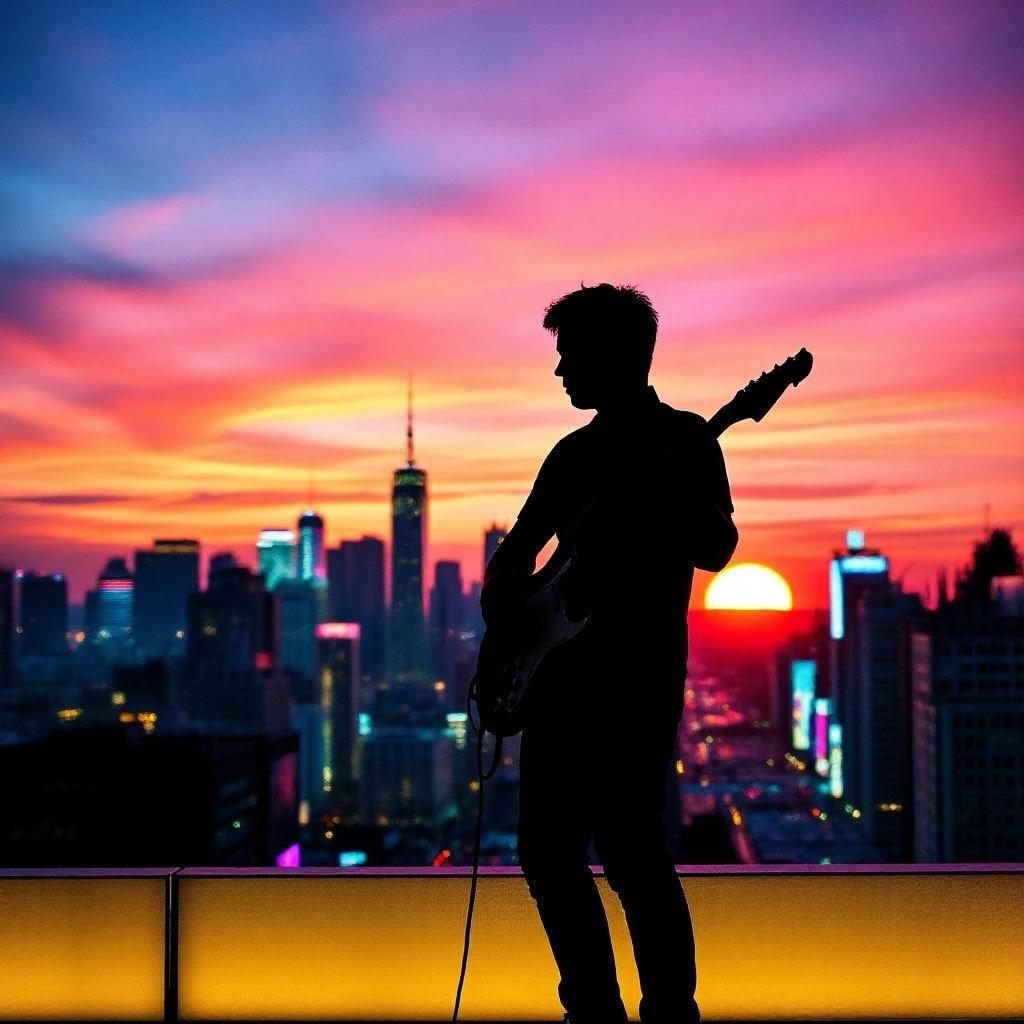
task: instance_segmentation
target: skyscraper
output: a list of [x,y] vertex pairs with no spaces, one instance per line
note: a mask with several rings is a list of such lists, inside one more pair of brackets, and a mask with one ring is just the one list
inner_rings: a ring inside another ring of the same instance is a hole
[[394,472],[392,498],[392,591],[389,648],[389,674],[395,681],[428,682],[423,596],[423,571],[427,518],[427,472],[415,465],[413,439],[412,392],[410,381],[407,426],[407,464]]
[[857,789],[855,766],[859,764],[860,753],[859,730],[860,646],[858,603],[862,595],[869,593],[887,593],[891,588],[888,559],[876,551],[865,549],[863,530],[848,530],[847,535],[847,552],[835,552],[829,568],[829,609],[831,644],[830,670],[831,694],[836,721],[841,726],[843,775],[841,780],[845,800],[858,807],[861,796]]
[[182,687],[182,704],[190,722],[206,731],[241,732],[274,732],[289,727],[287,692],[277,666],[279,638],[274,596],[265,591],[261,577],[240,566],[225,566],[211,572],[208,590],[189,596],[186,669]]
[[1020,785],[1024,736],[1024,620],[1014,602],[1006,602],[1000,593],[1009,585],[1024,587],[1020,557],[1007,530],[999,529],[975,546],[973,563],[957,582],[955,600],[941,603],[939,611],[911,636],[913,696],[914,802],[913,813],[916,862],[1010,862],[1024,859],[1024,816],[1021,812]]
[[914,858],[918,863],[1018,861],[1024,858],[1024,817],[1019,808],[1022,752],[1024,744],[1024,620],[1019,616],[1004,616],[997,605],[983,616],[969,619],[952,610],[912,635],[914,774]]
[[140,550],[135,552],[134,634],[136,651],[143,657],[157,657],[184,652],[188,595],[199,591],[199,541],[184,539],[157,539],[152,550]]
[[312,815],[323,808],[325,803],[324,780],[328,778],[329,756],[324,744],[328,731],[325,726],[326,714],[320,703],[292,703],[291,713],[291,729],[298,734],[299,772],[299,820],[301,825],[307,824]]
[[308,582],[314,593],[318,621],[323,621],[329,617],[327,585],[327,571],[324,538],[324,521],[312,508],[307,508],[298,518],[298,547],[297,578]]
[[14,685],[14,665],[13,650],[15,633],[14,614],[14,572],[0,567],[0,691]]
[[324,713],[324,746],[327,757],[324,779],[324,792],[332,794],[332,801],[345,812],[354,813],[358,808],[358,781],[361,750],[358,723],[360,707],[359,627],[357,623],[337,622],[323,622],[317,627],[316,641],[320,696],[320,706]]
[[316,669],[316,627],[317,621],[315,597],[309,581],[285,579],[279,581],[275,594],[278,604],[280,631],[280,650],[278,660],[281,668],[290,674],[290,687],[293,698],[298,703],[312,702]]
[[282,580],[294,579],[296,575],[296,536],[293,530],[279,528],[269,528],[261,530],[256,544],[259,570],[264,577],[266,589],[272,593]]
[[437,677],[452,687],[455,681],[455,668],[464,616],[464,596],[462,587],[461,566],[459,562],[441,560],[435,564],[435,581],[431,593],[430,611],[431,625],[431,642],[433,665]]
[[110,641],[117,645],[125,643],[130,639],[134,621],[134,581],[124,558],[110,558],[98,578],[96,588],[96,627],[99,638],[104,642]]
[[855,764],[843,763],[857,779],[852,789],[860,795],[861,823],[871,841],[890,862],[913,861],[912,813],[913,769],[911,731],[910,634],[925,621],[926,613],[917,594],[904,592],[896,583],[886,592],[868,591],[859,600],[859,632],[861,643],[858,713],[859,758]]
[[68,617],[67,594],[67,583],[63,574],[41,575],[26,572],[21,581],[21,656],[26,657],[35,656],[50,657],[62,654],[68,650],[67,639]]
[[379,538],[365,535],[360,539],[343,540],[338,547],[327,551],[331,617],[337,621],[354,622],[360,625],[360,663],[363,676],[375,681],[383,679],[385,668],[386,610],[385,602],[384,541]]
[[483,571],[481,580],[486,571],[486,568],[497,547],[507,534],[507,529],[504,527],[499,527],[496,522],[492,522],[492,524],[485,532],[484,539]]

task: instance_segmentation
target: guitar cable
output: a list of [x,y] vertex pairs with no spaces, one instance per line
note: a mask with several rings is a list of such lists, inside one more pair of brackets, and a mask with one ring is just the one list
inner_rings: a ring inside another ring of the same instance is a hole
[[457,1023],[461,999],[468,963],[472,920],[478,876],[484,804],[484,783],[493,777],[500,763],[502,750],[502,737],[496,734],[492,761],[489,769],[485,774],[483,766],[483,747],[486,731],[481,724],[473,723],[472,704],[477,698],[477,680],[475,675],[469,685],[467,696],[467,718],[477,736],[476,747],[476,760],[478,791],[478,803],[474,842],[474,850],[471,885],[465,929],[462,961],[452,1021]]

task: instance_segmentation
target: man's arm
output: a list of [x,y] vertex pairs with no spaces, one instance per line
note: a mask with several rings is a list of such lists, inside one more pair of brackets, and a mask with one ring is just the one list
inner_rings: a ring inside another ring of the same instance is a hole
[[701,416],[694,420],[692,435],[683,451],[668,453],[654,472],[648,467],[631,486],[623,486],[597,503],[583,531],[582,547],[599,553],[601,544],[610,538],[634,535],[655,536],[667,560],[680,558],[703,570],[717,572],[728,564],[738,543],[738,532],[732,520],[733,505],[721,446]]
[[733,505],[723,454],[719,441],[712,433],[704,419],[700,418],[696,431],[697,483],[691,497],[688,510],[690,518],[687,531],[690,536],[691,561],[697,568],[717,573],[729,563],[738,543],[738,532],[732,519]]
[[719,572],[729,563],[738,543],[738,532],[730,514],[724,511],[707,496],[698,496],[693,499],[690,522],[687,529],[692,539],[690,547],[692,564],[697,568],[712,572]]
[[537,557],[555,532],[553,513],[554,505],[553,492],[557,471],[554,467],[556,446],[542,464],[532,489],[513,526],[498,545],[485,569],[480,601],[485,624],[490,626],[515,608],[523,593],[524,584],[535,570]]

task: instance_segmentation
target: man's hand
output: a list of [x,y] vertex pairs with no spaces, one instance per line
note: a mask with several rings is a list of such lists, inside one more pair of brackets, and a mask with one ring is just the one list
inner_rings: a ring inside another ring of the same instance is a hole
[[593,585],[590,576],[590,564],[585,557],[577,553],[568,567],[558,581],[557,589],[564,601],[566,614],[571,621],[579,621],[590,613],[592,606]]
[[525,587],[528,577],[515,576],[503,577],[495,574],[485,581],[482,587],[480,597],[481,612],[485,625],[489,629],[511,628],[521,616],[525,597]]

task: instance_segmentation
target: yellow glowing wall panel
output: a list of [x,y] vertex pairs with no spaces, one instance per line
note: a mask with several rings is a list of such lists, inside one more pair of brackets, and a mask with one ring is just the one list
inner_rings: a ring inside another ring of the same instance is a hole
[[[926,1017],[998,1017],[1024,1014],[1024,874],[748,874],[683,876],[698,941],[698,1000],[705,1018]],[[183,1019],[450,1019],[461,955],[469,877],[291,876],[272,877],[180,877],[180,1012]],[[469,967],[461,1012],[463,1019],[561,1019],[555,992],[556,975],[549,948],[522,877],[497,875],[480,878]],[[603,877],[597,880],[609,914],[624,999],[635,1019],[639,992],[622,910]]]
[[156,875],[144,877],[0,877],[0,1019],[48,1019],[161,1020],[164,1008],[165,878]]

